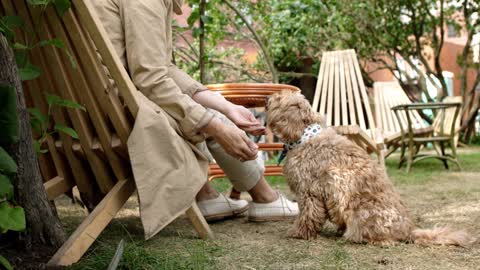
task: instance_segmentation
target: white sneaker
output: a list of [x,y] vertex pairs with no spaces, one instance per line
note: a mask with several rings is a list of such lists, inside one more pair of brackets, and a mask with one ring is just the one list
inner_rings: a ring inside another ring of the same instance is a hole
[[201,212],[207,221],[212,221],[219,220],[238,215],[248,210],[249,206],[247,201],[243,200],[233,200],[229,198],[222,194],[220,194],[217,198],[209,200],[199,201],[197,204]]
[[278,199],[276,201],[269,203],[256,203],[252,202],[250,208],[248,212],[248,221],[273,221],[280,220],[288,218],[296,217],[299,213],[298,203],[289,201],[284,195],[279,193]]

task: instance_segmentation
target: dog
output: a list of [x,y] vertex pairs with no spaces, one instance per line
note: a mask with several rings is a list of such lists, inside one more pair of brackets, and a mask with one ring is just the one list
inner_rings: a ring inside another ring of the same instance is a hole
[[416,229],[403,202],[390,181],[383,166],[371,158],[367,152],[345,137],[340,135],[332,128],[327,128],[323,117],[313,111],[309,103],[303,95],[289,91],[283,91],[269,97],[267,104],[267,127],[289,148],[283,170],[290,188],[297,196],[300,212],[288,234],[290,238],[311,239],[315,238],[327,220],[337,225],[340,233],[349,241],[356,243],[367,243],[384,246],[389,246],[401,242],[412,242],[423,245],[435,244],[467,247],[477,241],[464,231],[455,231],[445,227],[438,227],[430,230]]

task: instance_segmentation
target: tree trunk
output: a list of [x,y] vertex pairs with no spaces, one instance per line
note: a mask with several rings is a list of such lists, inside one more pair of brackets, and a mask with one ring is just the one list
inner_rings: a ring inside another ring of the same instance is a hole
[[199,26],[201,31],[199,37],[199,63],[200,77],[200,81],[203,85],[204,84],[206,83],[205,56],[206,58],[205,51],[205,23],[203,19],[205,15],[206,4],[206,0],[201,0],[200,3],[199,9],[200,17],[200,21]]
[[6,148],[17,163],[18,167],[18,171],[14,182],[15,190],[16,200],[25,210],[27,224],[26,239],[26,248],[30,247],[32,243],[50,245],[54,247],[60,247],[65,240],[65,232],[55,212],[52,208],[47,198],[39,168],[36,154],[34,147],[28,113],[26,107],[22,87],[13,53],[6,39],[0,35],[0,83],[16,87],[17,97],[17,108],[19,119],[19,142]]

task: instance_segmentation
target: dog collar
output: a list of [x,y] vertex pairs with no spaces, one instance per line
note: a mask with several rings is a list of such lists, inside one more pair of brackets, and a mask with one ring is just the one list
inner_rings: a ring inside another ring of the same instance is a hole
[[320,134],[323,129],[322,128],[318,123],[315,123],[310,125],[305,128],[302,135],[300,139],[294,142],[284,144],[283,151],[282,151],[278,160],[278,165],[281,163],[286,156],[287,152],[303,144],[312,138]]
[[301,137],[300,140],[293,142],[285,144],[287,146],[288,150],[292,150],[298,146],[303,144],[309,140],[313,137],[314,137],[321,133],[322,129],[322,127],[317,123],[315,123],[310,125],[305,128]]

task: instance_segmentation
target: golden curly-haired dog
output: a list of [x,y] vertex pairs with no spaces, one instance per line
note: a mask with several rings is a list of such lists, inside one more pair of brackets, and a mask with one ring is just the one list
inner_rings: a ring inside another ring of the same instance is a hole
[[296,194],[300,209],[300,213],[288,235],[294,238],[313,239],[328,219],[337,226],[347,240],[358,243],[369,243],[381,245],[390,245],[400,242],[412,241],[419,244],[431,244],[468,246],[476,240],[463,231],[453,231],[447,228],[437,228],[430,230],[416,229],[399,195],[394,189],[384,169],[362,149],[345,137],[337,134],[333,128],[326,128],[322,117],[313,111],[310,105],[303,95],[285,91],[270,97],[267,106],[267,125],[281,141],[288,144],[300,140],[305,129],[316,123],[320,125],[322,131],[289,151],[283,168],[290,188]]

